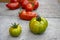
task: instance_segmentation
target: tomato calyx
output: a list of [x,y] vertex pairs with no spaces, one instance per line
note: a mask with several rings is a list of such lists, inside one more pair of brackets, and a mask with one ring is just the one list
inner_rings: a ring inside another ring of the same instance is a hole
[[19,24],[13,23],[15,24],[11,24],[14,26],[12,26],[13,28],[17,28]]
[[34,7],[34,3],[31,3],[33,7]]
[[41,21],[41,17],[38,15],[36,18],[37,21]]

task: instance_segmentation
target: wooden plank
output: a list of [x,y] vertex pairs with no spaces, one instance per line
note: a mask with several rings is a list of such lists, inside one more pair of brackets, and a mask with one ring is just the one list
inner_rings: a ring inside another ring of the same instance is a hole
[[[47,29],[44,34],[40,35],[35,35],[29,31],[29,21],[20,20],[18,17],[10,16],[0,16],[0,36],[1,40],[24,40],[22,39],[27,40],[60,40],[60,18],[46,18],[48,21],[48,25]],[[16,38],[15,36],[15,38],[10,36],[9,31],[9,25],[10,27],[11,23],[15,23],[15,22],[20,24],[22,27],[22,34],[18,37]]]
[[9,2],[9,0],[0,0],[0,2]]

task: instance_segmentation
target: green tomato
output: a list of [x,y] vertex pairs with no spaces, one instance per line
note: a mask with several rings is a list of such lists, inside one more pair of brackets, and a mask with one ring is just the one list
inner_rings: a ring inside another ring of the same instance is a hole
[[38,17],[36,17],[32,19],[29,24],[29,27],[32,33],[36,34],[40,34],[44,33],[48,25],[48,22],[45,18],[41,17],[36,18]]
[[10,35],[14,37],[17,37],[21,34],[22,30],[21,26],[16,24],[17,23],[13,24],[14,25],[10,27],[9,30]]

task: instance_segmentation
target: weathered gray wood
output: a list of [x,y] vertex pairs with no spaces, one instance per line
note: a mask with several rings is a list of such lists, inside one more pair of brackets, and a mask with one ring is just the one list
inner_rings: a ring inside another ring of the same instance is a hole
[[[50,17],[60,17],[60,2],[59,4],[58,0],[38,0],[39,2],[39,8],[36,10],[34,11],[38,13],[37,14],[41,15],[39,16]],[[8,10],[8,9],[5,4],[6,3],[0,3],[0,15],[3,15],[1,16],[6,15],[10,15],[17,16],[19,11],[20,10],[22,9],[10,10]]]
[[[10,16],[12,17],[5,16],[1,17],[3,16],[0,16],[0,34],[1,40],[24,40],[22,39],[27,40],[60,40],[60,19],[58,18],[45,18],[47,19],[49,24],[45,33],[41,35],[35,35],[29,31],[29,21],[25,21],[20,19],[17,17]],[[9,33],[8,29],[9,31],[9,25],[10,27],[11,23],[15,23],[13,22],[19,23],[22,27],[23,31],[22,29],[22,33],[19,38],[18,36],[17,39],[15,36],[15,38],[10,36]]]
[[[19,10],[22,10],[20,9],[12,10],[8,10],[5,5],[7,3],[0,3],[0,40],[60,40],[60,2],[57,0],[38,0],[40,4],[39,8],[36,10],[34,11],[38,13],[36,14],[39,14],[41,16],[46,17],[46,19],[47,19],[49,24],[47,29],[45,33],[41,35],[35,35],[29,31],[29,21],[22,20],[18,18],[18,14]],[[15,36],[15,38],[10,36],[9,33],[8,29],[9,31],[9,26],[12,25],[10,24],[15,22],[21,24],[21,25],[23,29],[22,34],[18,37],[16,38]]]

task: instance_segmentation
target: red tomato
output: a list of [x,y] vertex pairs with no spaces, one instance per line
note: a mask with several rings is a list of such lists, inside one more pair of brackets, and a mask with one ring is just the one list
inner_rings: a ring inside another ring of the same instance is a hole
[[26,0],[18,0],[18,1],[20,4],[24,1]]
[[37,16],[38,15],[34,12],[28,11],[29,12],[23,11],[19,14],[19,18],[23,19],[24,20],[31,20],[32,18]]
[[20,6],[18,2],[14,2],[16,3],[10,3],[6,4],[6,7],[12,10],[19,8]]
[[10,3],[19,2],[16,0],[10,0]]
[[30,3],[28,3],[25,8],[27,11],[32,11],[33,9],[33,5]]
[[26,15],[26,11],[24,10],[19,13],[19,18],[23,19],[27,18],[25,17]]
[[37,1],[34,1],[33,5],[34,4],[33,10],[34,8],[34,10],[38,8],[39,4]]
[[24,9],[28,3],[28,1],[26,0],[22,2],[22,8]]
[[27,14],[28,18],[27,16],[28,20],[30,20],[38,15],[34,12],[29,11],[27,12],[28,16]]

